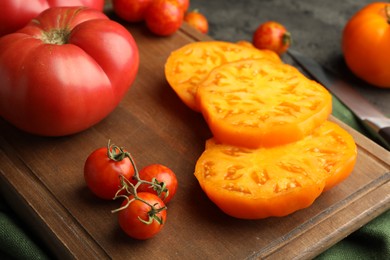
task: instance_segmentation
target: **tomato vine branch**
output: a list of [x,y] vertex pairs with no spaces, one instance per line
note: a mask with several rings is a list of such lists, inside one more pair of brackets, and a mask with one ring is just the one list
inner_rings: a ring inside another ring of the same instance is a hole
[[[124,160],[125,158],[129,159],[132,165],[134,170],[134,174],[133,179],[137,182],[134,184],[122,175],[120,175],[120,182],[121,186],[116,193],[113,199],[123,198],[127,200],[127,203],[120,207],[112,211],[113,214],[126,208],[133,202],[136,200],[138,200],[144,203],[150,207],[148,214],[148,218],[146,221],[138,216],[138,219],[142,222],[146,224],[151,224],[155,219],[159,224],[163,224],[163,219],[158,216],[160,212],[167,209],[166,206],[159,208],[156,207],[157,203],[153,205],[141,198],[137,194],[137,188],[142,184],[146,184],[150,185],[152,189],[156,191],[159,197],[165,192],[165,198],[168,196],[169,192],[164,182],[159,182],[155,177],[150,181],[142,180],[139,176],[139,172],[133,158],[131,154],[122,148],[110,143],[109,139],[107,146],[107,155],[111,160],[118,161]],[[120,194],[125,190],[126,195]]]

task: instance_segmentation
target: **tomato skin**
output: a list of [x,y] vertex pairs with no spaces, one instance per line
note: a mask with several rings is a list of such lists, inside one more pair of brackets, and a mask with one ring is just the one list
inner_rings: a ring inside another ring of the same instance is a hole
[[116,193],[120,188],[120,174],[126,179],[131,180],[134,175],[134,169],[128,157],[123,159],[124,160],[117,161],[110,159],[107,153],[107,148],[99,148],[92,152],[88,157],[85,163],[84,168],[84,178],[86,183],[89,188],[94,194],[100,198],[109,200],[114,198]]
[[[140,170],[139,175],[140,179],[151,182],[153,178],[156,178],[158,182],[164,182],[169,192],[167,197],[165,199],[165,191],[159,196],[164,202],[166,204],[173,198],[176,193],[178,185],[178,182],[175,174],[172,170],[165,166],[160,164],[152,164],[145,167]],[[141,192],[148,192],[157,195],[157,192],[152,189],[149,184],[141,184],[137,190]]]
[[206,17],[202,14],[197,11],[193,11],[186,13],[186,15],[184,17],[184,21],[185,21],[190,25],[204,34],[207,34],[208,32],[208,21]]
[[147,10],[150,6],[152,4],[153,0],[113,0],[113,8],[115,13],[121,18],[126,21],[131,22],[136,22],[143,21]]
[[[158,223],[155,219],[151,224],[146,224],[140,221],[138,217],[146,221],[148,220],[148,213],[151,209],[151,207],[143,202],[137,200],[133,200],[126,208],[119,211],[118,216],[119,225],[126,234],[133,238],[141,240],[149,239],[159,233],[164,226],[167,218],[167,213],[165,209],[156,214],[161,218],[163,222],[162,224]],[[165,207],[164,202],[160,198],[155,195],[151,193],[145,192],[139,192],[138,195],[140,198],[155,206],[157,209]],[[126,199],[122,204],[122,206],[126,205],[127,201]],[[133,198],[133,194],[129,198]]]
[[48,8],[58,6],[84,6],[96,9],[97,10],[102,11],[104,6],[104,0],[27,0],[29,1],[21,0],[2,0],[0,3],[0,9],[2,10],[2,14],[0,17],[0,36],[10,33],[14,32],[19,29],[23,27],[33,18],[37,16],[43,11]]
[[253,36],[253,43],[256,48],[263,49],[268,49],[273,51],[280,55],[284,53],[289,47],[291,43],[291,37],[289,33],[284,26],[277,22],[272,21],[268,21],[258,26]]
[[[42,12],[38,17],[17,33],[9,34],[0,38],[0,81],[2,85],[0,92],[0,116],[22,130],[35,134],[49,136],[61,136],[76,133],[86,129],[97,123],[113,111],[132,84],[137,74],[139,63],[139,55],[137,46],[131,34],[120,24],[110,20],[102,12],[82,7],[55,7]],[[64,42],[48,43],[48,36],[57,26],[57,20],[62,18],[61,33],[66,32],[67,37],[56,37],[60,39],[65,39]]]
[[386,14],[385,6],[390,8],[389,3],[373,3],[366,6],[355,14],[348,22],[343,30],[342,39],[342,48],[345,61],[350,70],[359,78],[375,86],[385,88],[390,88],[390,71],[388,66],[390,58],[390,26],[388,22],[390,15],[390,11]]
[[176,32],[180,27],[183,21],[184,14],[179,4],[176,0],[155,0],[148,10],[145,19],[147,27],[155,34],[161,36],[167,36],[172,34]]

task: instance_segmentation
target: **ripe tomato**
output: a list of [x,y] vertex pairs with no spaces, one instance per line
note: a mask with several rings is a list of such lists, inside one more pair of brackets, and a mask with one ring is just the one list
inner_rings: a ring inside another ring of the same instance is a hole
[[184,19],[187,23],[196,29],[205,34],[207,34],[208,30],[208,21],[206,17],[202,14],[195,10],[196,11],[192,11],[185,14]]
[[145,20],[147,26],[151,31],[157,35],[162,36],[167,36],[172,34],[177,31],[180,27],[183,21],[184,14],[177,0],[155,0],[149,8],[146,14]]
[[131,22],[136,22],[143,21],[147,10],[150,6],[153,1],[154,0],[113,0],[113,8],[115,13],[121,18],[126,21]]
[[[139,192],[137,196],[148,203],[148,205],[142,201],[138,200],[134,200],[130,202],[127,207],[125,207],[128,202],[128,200],[123,201],[122,205],[123,209],[118,211],[118,218],[120,226],[126,234],[133,238],[143,240],[150,238],[154,236],[161,231],[165,224],[167,218],[167,214],[164,202],[160,198],[155,195],[151,193],[145,192]],[[134,195],[130,195],[129,200],[133,199],[134,199]],[[143,223],[151,221],[149,224]],[[161,220],[160,224],[157,219]],[[149,205],[153,205],[154,209],[153,208]]]
[[[164,187],[168,190],[168,195],[166,195],[166,192],[161,193],[159,197],[163,200],[166,205],[173,197],[176,193],[178,185],[177,179],[175,174],[172,170],[165,166],[160,164],[152,164],[141,169],[139,173],[140,180],[141,179],[149,182],[153,182],[154,177],[158,183],[164,183]],[[152,188],[150,184],[143,183],[139,186],[137,190],[141,192],[149,192],[158,195],[156,191]]]
[[10,33],[14,32],[19,29],[23,27],[33,18],[34,18],[43,11],[48,8],[58,6],[85,6],[96,9],[102,12],[104,5],[104,0],[27,0],[29,1],[21,0],[0,0],[0,7],[2,14],[0,17],[0,36]]
[[349,68],[356,76],[377,87],[390,88],[390,71],[389,67],[390,53],[390,7],[389,3],[384,2],[380,2],[367,5],[353,16],[346,25],[343,31],[342,38],[342,48],[345,60]]
[[224,143],[239,146],[257,148],[262,146],[269,147],[285,144],[299,140],[309,134],[317,127],[327,120],[332,108],[332,96],[323,86],[305,77],[294,66],[268,59],[248,59],[227,63],[220,66],[211,71],[198,87],[196,95],[197,103],[215,138]]
[[332,188],[350,175],[356,162],[357,154],[357,148],[351,135],[335,123],[327,121],[311,134],[300,140],[286,145],[267,148],[250,149],[218,143],[214,138],[207,141],[205,150],[197,161],[195,169],[195,175],[201,187],[210,199],[225,213],[234,217],[246,219],[256,219],[274,216],[284,216],[296,211],[310,206],[323,191]]
[[103,147],[105,148],[100,148],[92,152],[88,157],[84,166],[84,178],[87,185],[92,192],[97,196],[103,199],[113,199],[121,186],[120,179],[121,174],[126,179],[130,181],[134,175],[134,169],[130,160],[126,157],[122,159],[120,157],[121,151],[113,147]]
[[39,135],[56,136],[69,135],[86,129],[102,120],[117,106],[135,79],[139,64],[139,55],[137,45],[129,31],[118,23],[111,20],[101,12],[83,7],[54,7],[43,12],[27,26],[15,33],[9,34],[0,38],[0,116],[22,130]]
[[269,21],[260,25],[256,30],[253,36],[253,43],[256,48],[263,49],[268,49],[274,51],[280,55],[284,53],[290,46],[291,42],[291,36],[284,26],[279,23],[273,21]]
[[198,41],[187,44],[171,53],[168,58],[165,64],[165,76],[169,84],[184,103],[189,107],[195,111],[201,111],[195,99],[198,86],[207,76],[213,69],[225,63],[245,59],[270,59],[276,62],[281,62],[280,58],[275,52],[267,50],[260,50],[255,48],[233,43],[220,41]]

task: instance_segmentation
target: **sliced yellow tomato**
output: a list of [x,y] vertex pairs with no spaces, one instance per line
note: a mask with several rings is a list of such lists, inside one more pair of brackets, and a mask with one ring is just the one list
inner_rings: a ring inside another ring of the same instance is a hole
[[263,146],[267,147],[289,143],[301,139],[327,120],[332,108],[332,101],[330,93],[322,86],[314,81],[308,79],[293,66],[279,62],[275,62],[268,59],[248,59],[224,64],[211,71],[207,77],[198,87],[196,97],[197,103],[215,138],[224,143],[234,145],[255,148]]
[[251,219],[259,219],[274,216],[284,216],[311,205],[324,189],[329,189],[349,176],[355,164],[357,151],[353,138],[349,133],[334,123],[327,121],[311,134],[299,141],[285,145],[268,148],[251,149],[223,144],[213,139],[207,141],[205,150],[196,163],[195,174],[201,187],[210,199],[225,213],[236,218]]
[[172,52],[168,58],[165,65],[165,75],[168,82],[172,88],[183,102],[192,109],[196,111],[200,111],[195,101],[195,95],[197,90],[198,84],[204,80],[204,79],[212,69],[220,65],[228,62],[251,58],[267,58],[276,62],[281,62],[279,56],[274,52],[267,50],[259,50],[255,48],[233,43],[220,41],[206,41],[202,42],[196,42],[190,43]]

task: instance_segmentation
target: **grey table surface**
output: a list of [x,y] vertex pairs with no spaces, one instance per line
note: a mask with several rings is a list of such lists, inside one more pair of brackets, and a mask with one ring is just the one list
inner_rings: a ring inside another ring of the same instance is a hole
[[[281,0],[190,0],[190,10],[197,9],[206,16],[209,22],[209,35],[216,40],[230,41],[234,42],[241,40],[252,41],[253,33],[260,24],[266,21],[271,20],[279,22],[285,26],[293,37],[293,48],[313,58],[324,66],[345,78],[351,84],[368,100],[390,117],[390,89],[384,89],[378,88],[361,81],[351,73],[345,64],[341,49],[342,32],[347,21],[362,7],[374,1],[360,0],[301,0],[297,1]],[[282,58],[287,62],[291,64],[291,59],[285,53]]]

